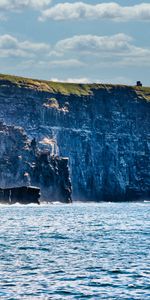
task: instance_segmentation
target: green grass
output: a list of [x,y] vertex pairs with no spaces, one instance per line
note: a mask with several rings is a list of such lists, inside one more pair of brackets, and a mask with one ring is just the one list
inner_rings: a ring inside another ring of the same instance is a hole
[[[45,91],[54,93],[60,93],[64,95],[70,95],[72,94],[80,96],[86,96],[91,95],[93,94],[93,90],[98,89],[106,89],[104,88],[110,89],[114,87],[114,86],[110,84],[104,85],[106,84],[94,84],[96,83],[90,84],[82,84],[72,83],[54,82],[50,81],[27,78],[17,76],[0,74],[0,80],[7,80],[15,84],[19,87],[26,87],[31,89],[35,89],[41,91]],[[122,85],[117,85],[120,86]]]
[[134,89],[138,95],[145,99],[145,100],[150,101],[150,87],[134,87]]
[[92,95],[94,90],[103,89],[107,89],[108,91],[112,89],[120,88],[124,89],[129,88],[133,89],[137,94],[146,100],[150,101],[150,87],[144,87],[128,86],[124,85],[100,84],[95,83],[91,84],[80,84],[72,83],[54,82],[50,81],[27,78],[17,76],[0,74],[0,81],[3,80],[7,80],[14,84],[15,84],[19,87],[23,87],[36,90],[41,91],[49,92],[55,94],[59,93],[65,95],[71,95],[71,94],[79,96],[85,96]]
[[74,94],[79,96],[83,95],[87,95],[91,94],[91,85],[86,85],[70,83],[55,82],[43,80],[39,80],[27,78],[19,77],[18,76],[6,75],[0,74],[0,80],[7,80],[15,84],[19,87],[27,87],[31,89],[35,89],[41,91],[56,93],[60,93],[66,95]]

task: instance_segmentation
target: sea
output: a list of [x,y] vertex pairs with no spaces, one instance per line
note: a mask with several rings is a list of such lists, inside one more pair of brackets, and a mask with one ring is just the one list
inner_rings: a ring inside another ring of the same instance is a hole
[[58,300],[69,299],[101,299],[120,300],[124,299],[133,300],[133,299],[146,300],[150,299],[150,202],[127,203],[75,203],[71,205],[55,204],[47,204],[39,206],[33,205],[25,206],[17,204],[13,206],[0,205],[0,299],[15,300],[28,299],[41,299],[45,300],[50,299]]

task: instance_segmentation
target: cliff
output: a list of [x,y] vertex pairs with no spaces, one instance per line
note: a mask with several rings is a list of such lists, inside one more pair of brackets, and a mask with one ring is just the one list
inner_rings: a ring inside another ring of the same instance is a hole
[[7,126],[0,122],[0,187],[3,188],[25,186],[37,186],[41,188],[41,200],[54,201],[59,201],[67,203],[71,202],[71,183],[69,178],[68,163],[68,159],[57,157],[50,156],[49,152],[40,151],[36,145],[35,140],[30,140],[27,136],[24,130],[20,127],[11,126]]
[[31,140],[35,137],[40,151],[50,151],[51,155],[55,157],[69,157],[70,173],[73,189],[73,198],[80,200],[112,201],[145,199],[150,197],[150,136],[149,132],[150,120],[150,88],[142,87],[133,87],[117,85],[87,84],[89,85],[62,83],[58,83],[28,79],[12,76],[0,75],[0,119],[9,125],[21,126],[26,131],[28,136]]

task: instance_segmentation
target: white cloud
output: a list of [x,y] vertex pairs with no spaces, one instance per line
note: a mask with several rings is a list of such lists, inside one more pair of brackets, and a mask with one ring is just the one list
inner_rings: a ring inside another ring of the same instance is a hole
[[39,68],[63,70],[68,69],[72,70],[78,69],[84,71],[88,70],[88,65],[93,70],[102,67],[108,68],[118,66],[143,66],[150,67],[150,49],[142,47],[135,46],[134,41],[130,36],[121,33],[116,35],[108,36],[84,35],[76,36],[66,39],[58,41],[53,47],[45,43],[41,43],[25,40],[21,40],[11,35],[6,34],[4,35],[0,35],[0,58],[17,58],[31,62],[31,67],[35,66]]
[[51,0],[0,0],[0,8],[1,12],[4,11],[21,10],[27,8],[41,9],[50,4],[51,2]]
[[78,51],[81,53],[90,53],[92,52],[93,54],[98,53],[104,51],[104,52],[121,51],[126,51],[129,49],[130,45],[130,41],[133,41],[131,37],[122,33],[110,36],[85,35],[80,35],[65,39],[60,41],[56,44],[55,49],[58,52],[64,52],[73,51],[78,53]]
[[85,84],[90,83],[100,83],[107,84],[105,83],[118,84],[131,84],[132,80],[129,78],[121,76],[117,76],[117,77],[112,78],[106,77],[108,78],[101,78],[97,79],[86,77],[70,78],[63,79],[57,78],[51,78],[50,81],[56,82],[60,82],[77,83]]
[[62,79],[58,78],[60,79],[56,78],[51,78],[50,81],[57,82],[61,82],[76,83],[89,83],[92,81],[88,78],[84,77],[80,78],[72,78]]
[[134,40],[129,36],[122,33],[116,35],[108,36],[86,35],[73,36],[73,37],[58,41],[55,46],[49,54],[49,56],[52,52],[53,56],[64,56],[70,57],[70,55],[78,57],[78,60],[86,64],[91,63],[91,68],[93,65],[98,66],[104,66],[104,65],[108,66],[117,64],[128,65],[150,65],[150,48],[139,47],[134,45]]
[[47,53],[50,51],[50,46],[46,44],[42,43],[35,43],[28,41],[19,41],[16,37],[9,35],[5,34],[7,35],[1,35],[0,38],[0,57],[23,57],[34,56],[40,53],[42,54]]
[[80,20],[87,19],[107,19],[114,20],[125,21],[133,19],[138,20],[150,21],[150,4],[148,3],[143,3],[131,6],[122,6],[114,2],[109,3],[89,4],[82,2],[67,3],[69,2],[66,3],[60,3],[55,5],[48,9],[43,10],[41,17],[39,18],[42,22],[43,21],[49,18],[57,21],[61,20],[82,19]]

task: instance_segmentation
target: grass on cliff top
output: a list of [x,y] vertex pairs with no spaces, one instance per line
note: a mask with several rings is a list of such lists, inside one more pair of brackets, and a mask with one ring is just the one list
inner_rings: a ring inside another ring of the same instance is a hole
[[150,87],[139,87],[135,86],[134,89],[138,95],[139,96],[140,96],[145,99],[145,100],[150,101]]
[[[126,88],[130,86],[122,85],[102,84],[98,83],[88,84],[66,83],[62,82],[56,82],[43,80],[39,80],[28,78],[21,77],[17,76],[0,74],[0,81],[5,80],[10,82],[18,86],[18,87],[22,87],[30,89],[34,89],[38,91],[50,92],[55,94],[59,93],[65,95],[69,95],[73,94],[79,96],[86,96],[91,95],[93,94],[93,90],[104,89],[111,90],[112,88],[116,88],[119,87]],[[138,95],[145,99],[150,101],[150,87],[139,87],[133,86],[129,88],[134,90]]]
[[17,76],[0,74],[0,81],[2,80],[6,81],[5,80],[17,85],[19,87],[23,87],[33,89],[40,91],[50,92],[55,94],[56,93],[60,93],[65,95],[69,95],[72,94],[80,96],[84,95],[87,96],[92,94],[92,90],[96,89],[103,88],[111,89],[114,86],[110,84],[104,85],[106,84],[94,84],[96,83],[90,84],[82,84],[74,83],[56,82],[43,80],[39,80],[28,78],[21,77]]
[[91,93],[91,89],[90,85],[86,85],[70,83],[57,82],[42,80],[38,80],[29,78],[17,77],[19,76],[6,75],[0,74],[0,81],[3,80],[7,80],[14,84],[15,84],[19,87],[24,87],[32,89],[37,89],[35,90],[49,92],[56,94],[54,93],[60,93],[66,95],[74,94],[77,95],[88,95]]

